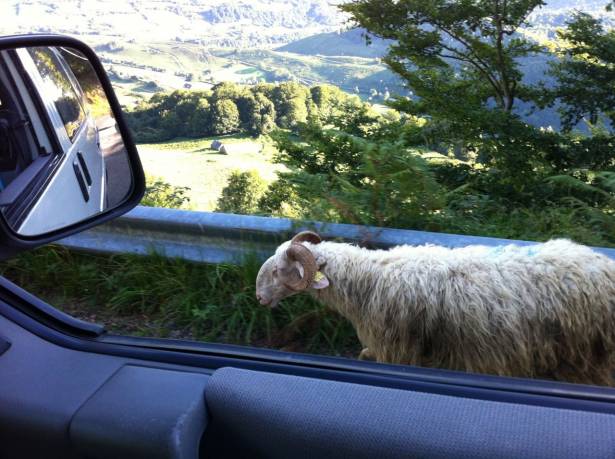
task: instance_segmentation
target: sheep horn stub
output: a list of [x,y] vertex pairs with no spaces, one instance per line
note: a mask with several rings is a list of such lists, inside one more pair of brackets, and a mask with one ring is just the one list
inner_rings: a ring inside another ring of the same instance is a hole
[[306,289],[313,283],[315,275],[318,270],[318,266],[314,257],[310,250],[304,246],[298,243],[291,243],[291,244],[286,251],[286,255],[291,262],[297,261],[303,267],[304,273],[302,278],[299,273],[294,280],[288,279],[284,284],[293,291],[301,291]]

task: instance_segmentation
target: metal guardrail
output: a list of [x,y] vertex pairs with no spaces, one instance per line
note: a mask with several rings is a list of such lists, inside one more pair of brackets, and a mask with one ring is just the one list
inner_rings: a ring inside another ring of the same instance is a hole
[[[209,263],[238,262],[249,253],[263,259],[271,255],[280,243],[291,238],[296,232],[305,229],[314,229],[326,239],[336,239],[363,244],[370,247],[385,248],[405,244],[413,245],[434,244],[450,247],[459,247],[475,244],[498,246],[513,243],[520,245],[531,245],[535,242],[396,229],[316,222],[299,222],[288,219],[180,210],[139,206],[128,213],[110,222],[79,234],[63,239],[59,243],[69,248],[82,251],[106,253],[159,254],[164,256]],[[599,251],[615,259],[615,249],[594,248]]]

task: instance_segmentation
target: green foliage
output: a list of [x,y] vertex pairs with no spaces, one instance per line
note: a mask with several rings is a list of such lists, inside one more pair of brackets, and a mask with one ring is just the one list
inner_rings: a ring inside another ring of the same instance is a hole
[[[476,216],[503,221],[505,213],[492,210],[502,208],[535,214],[539,208],[555,207],[557,216],[599,211],[605,220],[613,220],[605,201],[596,201],[591,174],[582,174],[580,170],[596,171],[614,169],[614,138],[608,126],[600,126],[598,113],[610,116],[615,106],[613,68],[615,44],[613,32],[607,32],[599,21],[586,14],[579,13],[558,36],[567,46],[560,51],[562,61],[554,60],[551,73],[556,79],[556,87],[550,90],[526,84],[520,61],[547,51],[517,32],[530,13],[545,3],[541,0],[525,0],[477,2],[366,0],[355,0],[341,6],[359,26],[366,28],[371,35],[392,40],[385,62],[414,92],[413,98],[396,98],[388,104],[402,113],[427,118],[420,123],[388,123],[391,128],[366,134],[366,140],[383,142],[376,134],[396,140],[395,125],[405,145],[427,147],[448,155],[453,154],[464,162],[431,165],[436,181],[446,188],[447,206],[432,216],[428,224],[459,231],[464,224],[476,228]],[[519,100],[540,105],[562,103],[563,125],[569,129],[584,116],[589,116],[591,135],[538,129],[526,123],[513,111]],[[574,179],[578,185],[574,191],[581,204],[570,201],[572,189],[563,184]],[[321,143],[308,138],[306,142],[319,148]],[[476,231],[493,231],[484,225]]]
[[356,356],[360,350],[356,335],[347,321],[305,295],[300,295],[287,299],[273,311],[257,303],[254,289],[256,277],[261,261],[249,256],[240,265],[220,264],[216,265],[198,264],[153,255],[144,257],[126,255],[108,256],[73,253],[61,247],[48,246],[24,254],[0,264],[0,273],[56,306],[84,319],[102,321],[111,333],[169,337],[185,337],[208,341],[268,347],[296,351],[324,353],[336,355]]
[[200,99],[189,116],[189,135],[195,137],[203,137],[211,133],[211,112],[210,105],[207,99]]
[[361,104],[360,99],[356,96],[350,96],[335,86],[329,85],[320,85],[310,88],[311,97],[317,109],[317,113],[320,120],[326,124],[328,121],[344,112],[349,112],[343,109],[346,104],[352,103],[357,106]]
[[218,99],[213,102],[211,109],[211,127],[213,135],[223,135],[238,132],[240,123],[239,112],[236,104],[231,99]]
[[547,100],[552,103],[556,101],[561,103],[562,121],[565,129],[570,130],[580,121],[585,118],[592,126],[598,123],[600,114],[605,115],[615,122],[615,30],[607,31],[601,21],[585,13],[577,12],[566,28],[558,31],[558,38],[566,44],[560,51],[561,59],[553,62],[550,73],[556,80],[555,87],[546,91]]
[[[396,227],[418,227],[427,220],[431,212],[443,205],[441,190],[433,178],[420,154],[405,147],[402,142],[386,139],[375,142],[338,129],[324,129],[317,122],[299,126],[298,135],[301,141],[297,142],[290,135],[280,132],[274,137],[280,153],[277,159],[290,168],[291,172],[282,174],[283,179],[297,200],[306,217],[322,220]],[[349,129],[357,133],[363,130],[370,132],[366,124]],[[378,124],[373,122],[371,128],[377,130]]]
[[279,179],[271,183],[258,201],[258,207],[259,213],[272,216],[294,218],[299,218],[303,213],[299,206],[299,199],[290,182],[281,176]]
[[363,103],[355,96],[351,96],[332,86],[324,85],[311,88],[295,82],[289,82],[277,84],[260,84],[249,87],[226,82],[215,85],[212,91],[181,90],[153,95],[149,101],[140,103],[135,109],[127,113],[127,119],[137,141],[149,143],[164,141],[179,137],[201,137],[243,132],[256,136],[270,133],[277,127],[294,129],[298,123],[305,122],[309,116],[316,116],[324,122],[341,112],[336,108],[351,106],[362,112],[369,110],[369,106]]
[[479,235],[521,240],[544,241],[554,238],[568,238],[583,244],[605,247],[615,247],[615,220],[612,215],[605,214],[602,210],[581,204],[576,206],[572,201],[553,202],[549,205],[530,206],[526,207],[500,200],[495,200],[483,195],[462,195],[454,197],[429,229],[435,231],[442,231],[460,234]]
[[[540,47],[516,34],[519,28],[534,9],[545,4],[542,0],[495,0],[486,2],[466,1],[453,2],[442,0],[426,2],[422,0],[397,1],[393,0],[355,0],[341,6],[342,10],[349,13],[356,23],[378,37],[394,40],[385,59],[389,67],[403,78],[422,100],[416,108],[428,113],[432,105],[437,104],[437,109],[445,109],[442,103],[452,95],[458,100],[472,100],[474,105],[479,100],[484,106],[490,98],[494,99],[499,109],[511,111],[516,98],[523,95],[522,75],[516,59],[541,51]],[[445,90],[444,97],[434,91],[434,84]]]
[[257,213],[259,200],[264,193],[267,187],[266,182],[262,179],[257,171],[249,171],[245,172],[235,171],[229,177],[227,185],[223,190],[218,202],[216,210],[218,212],[241,214],[247,215]]
[[295,82],[285,82],[276,86],[272,91],[271,96],[276,108],[277,121],[277,125],[282,128],[294,128],[298,123],[306,121],[312,104],[310,91],[307,87]]
[[190,189],[186,187],[178,186],[174,186],[157,177],[146,176],[146,188],[144,196],[140,204],[145,206],[171,208],[189,208],[190,203],[190,199],[187,195]]
[[243,96],[238,100],[237,104],[239,111],[241,120],[242,128],[253,136],[257,136],[269,133],[276,127],[276,113],[274,104],[266,96],[257,91],[254,95],[251,94]]
[[224,82],[217,84],[212,88],[213,96],[213,100],[227,99],[235,101],[245,95],[250,94],[248,88],[236,84],[231,82]]

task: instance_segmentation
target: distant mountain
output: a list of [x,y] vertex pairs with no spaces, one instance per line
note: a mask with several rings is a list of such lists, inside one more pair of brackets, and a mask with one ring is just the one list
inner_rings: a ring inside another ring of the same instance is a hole
[[366,44],[364,29],[357,28],[341,32],[336,32],[319,34],[298,40],[278,48],[276,50],[307,55],[344,56],[351,56],[371,58],[375,58],[384,56],[391,41],[381,39],[373,36],[369,45]]
[[574,11],[580,11],[591,14],[596,17],[602,18],[607,27],[615,27],[615,13],[611,12],[607,12],[605,8],[609,1],[605,0],[549,0],[545,6],[541,8],[537,8],[528,18],[531,26],[528,29],[528,34],[535,37],[545,39],[551,39],[555,38],[557,28],[565,26],[568,21],[572,18]]
[[212,6],[200,13],[204,21],[214,24],[224,23],[228,24],[247,23],[255,26],[270,27],[283,27],[292,29],[320,25],[327,27],[338,27],[340,15],[332,5],[324,2],[293,0],[288,0],[284,2],[240,2],[236,3],[226,2]]
[[[323,33],[300,39],[277,48],[278,51],[283,51],[306,55],[345,56],[367,57],[372,58],[384,56],[391,41],[380,39],[376,37],[371,38],[372,44],[367,46],[364,38],[365,30],[358,28],[348,30]],[[565,25],[575,10],[583,11],[602,18],[608,26],[615,27],[615,14],[605,11],[608,0],[550,0],[544,7],[536,9],[529,17],[530,25],[525,28],[530,36],[536,38],[550,39],[554,38],[556,29]]]
[[339,11],[335,5],[336,1],[326,0],[141,0],[65,0],[56,2],[49,0],[0,0],[0,34],[20,32],[53,32],[85,37],[113,38],[134,42],[166,42],[171,41],[200,43],[208,46],[241,48],[286,43],[311,35],[336,30],[345,19],[345,15]]
[[[190,42],[212,47],[238,48],[269,47],[291,44],[286,51],[306,54],[331,54],[374,57],[387,46],[376,41],[372,47],[365,47],[358,32],[335,33],[346,24],[348,16],[340,11],[336,6],[349,0],[96,0],[0,0],[0,34],[20,32],[57,32],[83,37],[91,37],[91,41],[108,38],[134,42]],[[549,36],[557,26],[563,25],[574,8],[607,17],[615,26],[615,15],[604,11],[607,0],[549,0],[546,6],[535,11],[529,18],[542,35]],[[316,36],[305,42],[300,41],[310,36]],[[335,34],[339,40],[332,39]]]

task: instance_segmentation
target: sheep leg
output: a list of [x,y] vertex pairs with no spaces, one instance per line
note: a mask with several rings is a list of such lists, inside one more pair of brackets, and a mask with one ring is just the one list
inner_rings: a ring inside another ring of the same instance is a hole
[[359,360],[375,360],[375,358],[368,348],[363,348],[358,357]]

